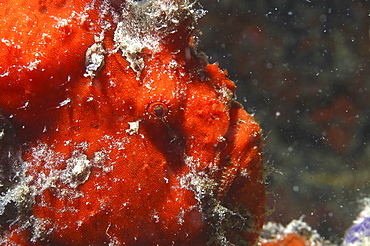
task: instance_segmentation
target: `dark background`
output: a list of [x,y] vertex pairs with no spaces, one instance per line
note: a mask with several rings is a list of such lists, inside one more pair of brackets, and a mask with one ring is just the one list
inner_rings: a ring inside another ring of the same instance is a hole
[[355,218],[361,207],[359,201],[370,194],[370,119],[370,39],[370,2],[365,0],[323,0],[319,1],[297,0],[292,1],[282,0],[204,0],[200,3],[210,12],[199,21],[198,27],[203,34],[198,50],[203,51],[210,57],[210,63],[218,62],[220,67],[228,70],[230,78],[237,83],[237,100],[243,104],[247,110],[254,115],[264,129],[265,143],[265,161],[271,170],[267,179],[269,192],[268,205],[273,211],[266,220],[286,224],[304,214],[305,220],[323,236],[338,243]]

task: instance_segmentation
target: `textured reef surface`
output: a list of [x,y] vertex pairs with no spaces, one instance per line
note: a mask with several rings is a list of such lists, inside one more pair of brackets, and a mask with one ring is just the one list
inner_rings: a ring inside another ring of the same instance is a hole
[[197,38],[194,23],[205,13],[196,2],[186,0],[168,1],[49,0],[33,1],[19,0],[0,3],[0,79],[0,228],[2,245],[254,245],[264,222],[266,198],[261,146],[261,129],[254,119],[233,98],[235,86],[227,77],[227,72],[220,70],[216,64],[208,64],[206,56],[196,50]]
[[[305,216],[301,216],[300,220],[293,220],[285,227],[281,224],[273,222],[267,222],[264,226],[259,239],[259,245],[264,246],[335,246],[340,245],[331,242],[323,237],[314,229],[305,222],[303,220]],[[370,246],[370,198],[366,198],[362,200],[362,210],[354,221],[352,226],[347,231],[344,236],[341,246]]]

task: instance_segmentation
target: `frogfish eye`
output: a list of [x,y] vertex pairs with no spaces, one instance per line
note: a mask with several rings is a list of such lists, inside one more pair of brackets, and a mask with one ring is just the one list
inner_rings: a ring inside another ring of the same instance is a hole
[[150,104],[149,104],[148,108],[148,112],[155,117],[161,118],[162,117],[166,116],[168,112],[168,108],[164,103],[160,102],[154,102]]

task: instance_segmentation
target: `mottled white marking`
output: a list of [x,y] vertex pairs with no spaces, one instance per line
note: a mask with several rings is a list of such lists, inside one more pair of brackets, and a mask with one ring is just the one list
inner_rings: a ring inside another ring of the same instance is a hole
[[134,122],[128,122],[129,126],[129,127],[130,128],[125,131],[131,135],[137,134],[139,130],[139,126],[140,120],[138,120]]
[[64,106],[71,102],[71,100],[72,99],[68,98],[59,103],[59,104],[60,105],[55,108],[59,108]]
[[195,8],[194,5],[198,2],[193,0],[165,1],[151,0],[143,1],[127,0],[122,11],[122,19],[117,25],[114,35],[114,40],[116,48],[122,52],[122,54],[130,64],[130,68],[137,73],[137,79],[140,75],[145,66],[144,60],[140,56],[140,52],[145,48],[147,48],[157,53],[160,49],[160,41],[169,34],[177,32],[177,27],[181,22],[184,19],[190,16],[195,21],[206,13],[204,10]]
[[84,76],[85,77],[89,77],[92,79],[96,76],[98,71],[101,70],[104,65],[104,58],[105,50],[102,43],[98,42],[99,43],[95,43],[87,49],[85,56],[85,62],[86,70]]

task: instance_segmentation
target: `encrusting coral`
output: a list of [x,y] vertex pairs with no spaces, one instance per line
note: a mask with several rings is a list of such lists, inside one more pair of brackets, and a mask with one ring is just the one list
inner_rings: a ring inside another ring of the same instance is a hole
[[279,223],[269,222],[264,225],[261,235],[259,239],[259,245],[264,246],[336,246],[330,242],[331,241],[326,240],[321,236],[305,222],[303,220],[305,216],[301,216],[299,220],[293,220],[285,227]]
[[205,12],[194,2],[189,0],[167,1],[107,1],[46,0],[38,1],[18,0],[2,4],[0,11],[0,53],[3,58],[0,63],[0,161],[0,188],[1,244],[9,245],[254,245],[264,222],[265,190],[261,150],[261,131],[258,124],[232,99],[235,86],[215,64],[208,64],[205,56],[195,50],[194,24]]

